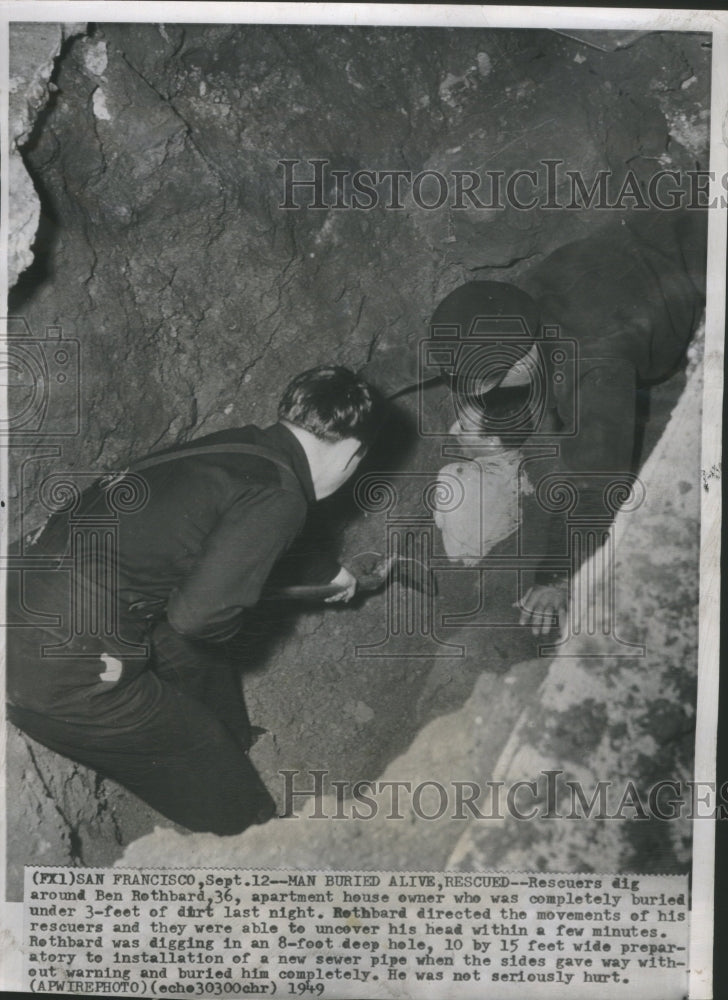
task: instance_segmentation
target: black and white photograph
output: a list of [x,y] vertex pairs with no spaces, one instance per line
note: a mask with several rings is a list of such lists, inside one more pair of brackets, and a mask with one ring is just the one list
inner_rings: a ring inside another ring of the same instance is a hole
[[728,17],[724,12],[351,4],[33,3],[0,3],[3,88],[2,204],[4,321],[1,497],[4,671],[1,988],[35,993],[158,996],[258,995],[339,998],[711,998],[714,821],[728,815],[715,772],[719,650],[721,437],[728,183]]

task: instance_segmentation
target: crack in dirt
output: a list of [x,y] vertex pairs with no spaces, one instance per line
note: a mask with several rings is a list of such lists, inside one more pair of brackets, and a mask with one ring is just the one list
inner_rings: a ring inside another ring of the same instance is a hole
[[[77,828],[64,812],[44,775],[43,770],[38,761],[34,750],[30,743],[24,735],[20,734],[25,745],[31,762],[44,792],[68,833],[69,843],[69,856],[73,865],[83,867],[85,863],[82,848],[81,838]],[[64,783],[69,783],[74,773],[67,777]]]
[[466,269],[471,273],[476,273],[482,271],[507,270],[522,262],[541,258],[544,256],[543,252],[535,251],[535,252],[513,257],[501,264],[477,265]]

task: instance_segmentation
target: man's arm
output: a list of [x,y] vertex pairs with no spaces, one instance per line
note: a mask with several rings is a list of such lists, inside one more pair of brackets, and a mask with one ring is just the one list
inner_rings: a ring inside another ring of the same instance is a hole
[[167,605],[167,617],[173,629],[185,637],[219,642],[229,639],[239,630],[242,610],[255,604],[274,564],[290,545],[302,527],[306,516],[306,504],[301,496],[272,487],[262,485],[258,494],[241,498],[226,510],[206,540],[193,570],[181,586],[171,592]]
[[348,601],[353,596],[356,589],[356,579],[341,565],[335,549],[330,513],[325,504],[310,509],[305,528],[274,568],[268,580],[268,585],[273,589],[296,585],[335,585],[342,588],[342,593],[336,594],[334,598],[328,598],[326,602]]
[[[633,365],[623,359],[586,359],[581,363],[577,403],[577,433],[573,438],[565,440],[560,447],[560,466],[565,478],[576,490],[579,517],[586,528],[590,524],[603,524],[605,515],[604,491],[610,479],[595,480],[592,473],[605,473],[617,479],[632,470],[635,437],[636,373]],[[550,564],[554,558],[564,554],[563,546],[568,528],[563,513],[550,516],[544,563],[537,572],[534,585],[521,600],[520,624],[530,624],[534,635],[545,636],[564,619],[568,604],[569,575],[555,572]]]

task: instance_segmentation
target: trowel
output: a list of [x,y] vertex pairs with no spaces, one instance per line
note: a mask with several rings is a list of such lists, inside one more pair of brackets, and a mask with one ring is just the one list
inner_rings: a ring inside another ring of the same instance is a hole
[[[346,562],[346,568],[357,578],[357,592],[373,592],[386,584],[396,583],[429,596],[436,594],[436,586],[432,572],[420,560],[394,555],[385,556],[378,552],[368,551],[357,554]],[[305,584],[279,587],[262,595],[263,600],[307,600],[318,601],[335,596],[345,588],[330,584]]]

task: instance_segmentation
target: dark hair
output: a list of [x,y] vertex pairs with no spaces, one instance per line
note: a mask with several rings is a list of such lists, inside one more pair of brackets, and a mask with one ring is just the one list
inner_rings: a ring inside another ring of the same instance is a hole
[[454,289],[436,307],[431,320],[431,335],[437,336],[435,327],[443,327],[450,330],[450,338],[460,339],[463,347],[458,353],[456,367],[443,367],[443,374],[447,377],[457,376],[463,383],[485,377],[493,378],[497,384],[502,381],[510,368],[527,354],[540,327],[539,309],[535,301],[523,290],[509,283],[484,280],[472,280]]
[[338,366],[320,366],[303,372],[295,377],[286,388],[278,407],[278,418],[308,431],[321,440],[333,443],[348,438],[359,440],[365,447],[369,447],[378,432],[380,417],[380,405],[375,391],[370,385],[349,369]]

